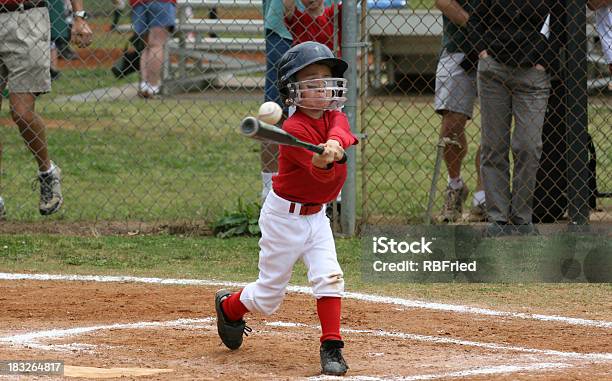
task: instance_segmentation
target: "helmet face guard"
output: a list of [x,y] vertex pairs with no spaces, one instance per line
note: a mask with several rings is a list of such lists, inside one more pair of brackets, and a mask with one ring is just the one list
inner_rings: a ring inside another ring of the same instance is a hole
[[288,92],[286,103],[292,105],[308,109],[321,110],[334,110],[342,108],[347,99],[346,97],[347,91],[347,80],[343,78],[320,78],[294,82],[287,84]]
[[[346,61],[335,57],[332,51],[325,45],[312,41],[308,41],[297,45],[288,50],[280,59],[278,65],[278,89],[284,103],[288,105],[295,105],[301,107],[327,110],[340,108],[346,100],[346,81],[342,78],[348,67]],[[296,82],[296,73],[312,64],[319,64],[329,66],[333,78],[312,79],[308,81],[325,81],[319,83],[304,81]],[[311,100],[317,87],[321,93],[315,98],[324,99],[313,103],[324,105],[324,107],[313,107]],[[310,89],[305,87],[310,85]]]

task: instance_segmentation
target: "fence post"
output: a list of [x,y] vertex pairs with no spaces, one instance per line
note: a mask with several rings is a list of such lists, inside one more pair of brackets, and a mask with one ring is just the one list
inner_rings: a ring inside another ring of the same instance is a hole
[[[355,0],[347,0],[343,2],[342,17],[342,58],[346,60],[349,64],[349,68],[345,75],[348,81],[348,92],[347,96],[348,100],[345,104],[344,111],[347,115],[351,127],[351,131],[355,134],[358,134],[357,123],[357,97],[358,79],[357,72],[358,68],[357,51],[359,47],[358,40],[358,25],[359,19]],[[342,190],[342,197],[341,228],[344,235],[351,236],[355,234],[356,216],[356,150],[354,146],[347,150],[347,154],[348,162],[347,166],[348,173],[346,182]]]
[[584,0],[567,0],[566,5],[567,40],[566,51],[568,52],[566,65],[567,107],[566,119],[567,131],[566,137],[567,147],[568,209],[570,220],[570,226],[581,225],[587,225],[589,220],[589,210],[588,199],[590,195],[588,184],[588,169],[587,164],[588,160],[587,131],[588,120],[587,107],[588,100],[587,93],[587,60],[586,51],[587,47],[586,30],[586,5]]

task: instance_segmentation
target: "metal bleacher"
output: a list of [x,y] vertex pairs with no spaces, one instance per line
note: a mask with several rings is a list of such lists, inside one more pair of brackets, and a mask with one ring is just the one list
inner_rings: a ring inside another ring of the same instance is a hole
[[[234,76],[265,71],[265,46],[263,20],[259,19],[205,19],[195,18],[189,19],[185,17],[185,7],[213,9],[261,9],[261,0],[177,0],[177,37],[171,40],[166,46],[163,80],[163,93],[182,92],[197,89],[203,89],[211,85],[222,85]],[[186,40],[189,33],[195,37],[193,41]],[[239,57],[235,53],[248,53]],[[212,34],[216,37],[205,37]],[[252,53],[263,53],[258,55]]]
[[[225,81],[232,76],[265,71],[265,61],[264,57],[265,47],[263,19],[218,19],[186,18],[184,9],[189,6],[195,10],[199,8],[212,9],[261,9],[261,0],[177,0],[177,17],[175,35],[165,46],[162,82],[162,92],[166,94],[206,88],[212,84]],[[131,30],[130,25],[120,25],[119,30],[126,33]],[[235,53],[251,53],[250,57],[237,57]],[[262,53],[259,60],[252,53]],[[194,35],[193,41],[187,40],[189,35]],[[217,37],[206,37],[213,34]]]

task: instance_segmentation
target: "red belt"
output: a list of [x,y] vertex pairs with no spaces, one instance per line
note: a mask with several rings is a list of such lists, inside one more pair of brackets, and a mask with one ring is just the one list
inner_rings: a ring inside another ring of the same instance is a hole
[[[323,204],[301,204],[299,215],[310,215],[318,213],[322,208]],[[294,214],[297,203],[291,202],[289,209],[289,213],[290,213]]]

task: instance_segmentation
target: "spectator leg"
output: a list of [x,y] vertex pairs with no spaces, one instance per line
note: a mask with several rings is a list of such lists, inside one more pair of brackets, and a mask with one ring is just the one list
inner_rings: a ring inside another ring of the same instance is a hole
[[167,29],[163,27],[153,27],[149,32],[147,38],[147,44],[142,54],[141,61],[141,74],[143,80],[153,86],[160,86],[161,82],[161,71],[163,63],[163,49],[169,35]]
[[479,62],[478,75],[478,87],[481,105],[481,172],[486,200],[487,214],[490,222],[507,222],[510,208],[510,187],[509,160],[511,121],[511,94],[506,84],[509,76],[509,71],[507,67],[496,62],[491,57]]
[[458,142],[460,146],[453,144],[446,144],[444,150],[444,158],[450,178],[456,178],[461,176],[461,164],[463,159],[467,153],[467,142],[465,134],[465,128],[467,121],[467,116],[463,114],[449,111],[444,113],[442,120],[442,136],[447,137]]
[[[266,30],[266,67],[265,90],[264,100],[277,102],[280,106],[282,104],[277,86],[277,70],[276,65],[282,56],[291,46],[292,41],[283,38],[271,30]],[[278,145],[262,142],[260,159],[263,185],[262,183],[262,198],[265,198],[270,185],[266,183],[266,178],[278,171]],[[282,126],[283,118],[280,123]]]
[[537,171],[539,167],[539,162],[542,151],[542,132],[547,104],[550,91],[550,82],[547,74],[534,68],[521,69],[517,74],[515,88],[513,92],[513,115],[515,119],[515,127],[512,137],[512,150],[514,162],[510,221],[515,224],[524,224],[532,222],[532,208]]
[[43,121],[35,111],[35,102],[36,98],[34,94],[28,93],[10,93],[11,114],[12,118],[18,126],[20,133],[26,144],[38,163],[39,171],[48,171],[50,168],[50,160],[48,154],[47,146],[46,129]]

